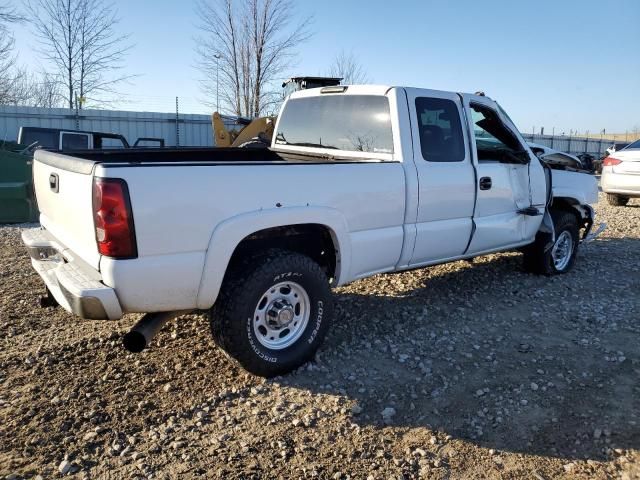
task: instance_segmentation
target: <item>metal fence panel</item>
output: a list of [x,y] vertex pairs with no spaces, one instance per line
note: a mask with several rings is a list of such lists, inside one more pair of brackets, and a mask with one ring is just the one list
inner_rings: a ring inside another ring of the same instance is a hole
[[138,112],[103,110],[82,110],[77,113],[68,109],[7,106],[0,106],[0,140],[16,141],[20,126],[28,126],[92,131],[122,134],[132,145],[138,137],[152,137],[163,138],[167,146],[183,146],[213,146],[213,138],[210,115],[179,113],[176,130],[176,113]]
[[[176,128],[176,113],[137,112],[104,110],[81,110],[78,114],[68,109],[54,109],[30,107],[0,106],[0,140],[16,141],[20,126],[26,126],[86,130],[121,134],[132,144],[138,137],[154,137],[163,138],[167,146],[194,146],[213,146],[213,137],[210,116],[201,114],[179,114]],[[540,144],[573,154],[589,153],[597,157],[603,156],[607,148],[612,144],[612,140],[599,140],[591,138],[544,135],[522,134],[526,141]],[[223,119],[228,128],[234,123],[234,118],[224,116]]]
[[523,134],[522,135],[527,142],[536,143],[542,145],[561,151],[575,155],[584,153],[588,153],[598,158],[603,156],[608,148],[612,145],[613,141],[604,139],[600,140],[591,138],[581,137]]

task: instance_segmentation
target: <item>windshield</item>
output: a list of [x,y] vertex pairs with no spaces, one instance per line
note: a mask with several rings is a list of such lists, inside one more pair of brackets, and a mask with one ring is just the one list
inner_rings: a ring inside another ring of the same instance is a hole
[[640,139],[639,139],[630,144],[622,150],[632,150],[640,149]]
[[275,145],[283,145],[331,149],[358,152],[393,154],[393,144],[389,105],[387,97],[368,95],[326,95],[292,99],[288,101],[279,121],[275,141]]

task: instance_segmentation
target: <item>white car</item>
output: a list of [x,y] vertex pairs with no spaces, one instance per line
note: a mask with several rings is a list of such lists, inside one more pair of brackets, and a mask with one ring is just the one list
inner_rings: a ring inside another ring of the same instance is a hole
[[192,310],[210,312],[212,333],[218,344],[250,372],[269,377],[287,372],[312,358],[334,317],[330,288],[383,272],[395,272],[463,259],[498,251],[522,250],[526,270],[547,275],[567,273],[575,262],[579,243],[590,238],[598,192],[595,176],[558,165],[546,166],[532,153],[511,121],[496,102],[485,96],[412,88],[367,85],[326,87],[296,92],[287,98],[278,117],[271,149],[229,148],[53,152],[38,150],[34,162],[34,182],[43,228],[22,232],[34,266],[49,290],[49,300],[84,318],[117,319],[127,312],[148,313],[125,337],[125,347],[134,352],[143,349],[167,319]]
[[632,197],[640,198],[640,140],[637,140],[621,150],[616,151],[605,158],[602,165],[602,170],[601,185],[603,192],[607,194],[607,200],[609,204],[616,206],[625,206]]
[[536,156],[549,165],[560,165],[571,168],[580,169],[584,168],[581,160],[577,157],[568,153],[563,152],[544,145],[528,142],[530,148]]

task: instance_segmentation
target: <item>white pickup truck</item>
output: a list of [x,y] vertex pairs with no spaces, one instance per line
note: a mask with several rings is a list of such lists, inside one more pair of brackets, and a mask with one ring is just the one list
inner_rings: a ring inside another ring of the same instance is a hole
[[533,154],[512,122],[496,102],[485,96],[412,88],[377,86],[335,86],[302,91],[289,96],[278,117],[271,149],[134,149],[117,151],[35,152],[34,179],[42,227],[22,233],[34,267],[48,286],[48,300],[86,319],[117,319],[130,312],[148,313],[124,338],[127,349],[141,351],[167,319],[192,310],[210,312],[212,332],[219,345],[249,371],[266,377],[288,372],[312,358],[334,316],[330,288],[383,272],[394,272],[475,257],[497,251],[522,250],[525,270],[545,274],[566,273],[573,265],[579,243],[587,238],[595,219],[591,205],[599,199],[596,180],[592,175],[560,166],[551,170]]

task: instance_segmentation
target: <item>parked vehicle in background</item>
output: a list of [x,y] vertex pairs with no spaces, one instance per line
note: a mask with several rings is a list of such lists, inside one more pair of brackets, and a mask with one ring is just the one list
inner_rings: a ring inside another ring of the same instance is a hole
[[585,168],[581,160],[576,156],[563,152],[554,149],[546,146],[530,142],[528,144],[534,154],[544,162],[550,165],[557,165],[578,170],[590,170]]
[[[123,135],[119,134],[88,131],[82,131],[37,127],[20,127],[18,138],[18,143],[35,148],[39,147],[52,150],[73,150],[96,149],[115,149],[132,148]],[[160,138],[143,137],[136,140],[133,147],[165,147],[164,139]]]
[[625,148],[631,144],[628,143],[615,143],[606,149],[606,155],[609,155]]
[[581,161],[583,168],[594,173],[595,173],[595,163],[596,157],[593,155],[589,153],[582,153],[575,156]]
[[626,148],[630,143],[614,143],[612,146],[607,148],[604,156],[599,159],[594,160],[594,172],[597,174],[602,174],[603,170],[603,164],[606,158],[617,151]]
[[22,236],[35,268],[49,289],[50,299],[83,318],[117,319],[127,312],[148,313],[123,339],[129,351],[141,351],[168,319],[193,310],[210,311],[212,333],[218,344],[250,372],[268,377],[291,371],[313,357],[333,319],[333,302],[330,289],[365,277],[444,263],[499,251],[522,250],[526,271],[548,275],[568,273],[574,264],[580,243],[593,237],[594,211],[590,205],[599,200],[595,177],[558,161],[545,163],[535,156],[503,109],[487,96],[404,87],[339,85],[295,92],[283,103],[270,149],[234,148],[96,151],[58,153],[40,150],[35,153],[34,178],[43,229],[25,230]]
[[33,192],[32,173],[32,154],[26,146],[8,142],[0,142],[0,224],[31,222],[38,220],[38,210]]
[[608,203],[615,206],[626,206],[630,198],[640,198],[640,140],[637,140],[621,150],[617,150],[606,157],[603,161],[601,184],[603,192],[606,193]]

